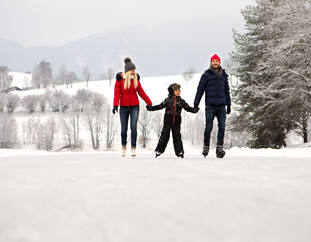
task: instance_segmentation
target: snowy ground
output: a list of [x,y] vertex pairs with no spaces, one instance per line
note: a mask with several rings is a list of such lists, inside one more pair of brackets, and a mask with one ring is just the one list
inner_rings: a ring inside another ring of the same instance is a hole
[[84,153],[55,153],[0,150],[0,242],[113,242],[117,241],[140,242],[173,242],[203,242],[311,242],[311,148],[297,150],[286,149],[282,151],[262,150],[257,151],[234,149],[228,150],[225,159],[216,159],[213,151],[207,159],[202,158],[199,151],[186,152],[186,159],[177,159],[170,150],[155,160],[151,151],[138,151],[138,156],[134,159],[129,157],[123,158],[116,152]]

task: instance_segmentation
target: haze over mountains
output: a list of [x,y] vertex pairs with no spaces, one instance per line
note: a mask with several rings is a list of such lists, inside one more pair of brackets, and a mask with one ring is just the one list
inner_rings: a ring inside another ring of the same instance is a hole
[[188,19],[184,18],[182,19],[175,19],[165,23],[154,29],[150,29],[142,26],[131,26],[114,31],[101,34],[94,35],[87,38],[80,39],[61,46],[51,46],[23,47],[20,43],[8,40],[0,39],[0,65],[8,66],[12,71],[23,72],[32,72],[34,66],[42,60],[50,62],[53,68],[53,74],[57,76],[60,66],[65,65],[68,71],[75,71],[79,77],[84,67],[87,66],[93,74],[93,78],[106,73],[108,68],[112,67],[115,72],[122,71],[124,66],[123,59],[128,56],[132,59],[140,74],[146,76],[153,76],[174,75],[183,73],[187,68],[192,67],[199,73],[205,70],[209,63],[210,56],[215,53],[219,54],[223,60],[229,59],[229,54],[234,48],[232,33],[232,26],[239,26],[237,19],[220,19],[196,18]]

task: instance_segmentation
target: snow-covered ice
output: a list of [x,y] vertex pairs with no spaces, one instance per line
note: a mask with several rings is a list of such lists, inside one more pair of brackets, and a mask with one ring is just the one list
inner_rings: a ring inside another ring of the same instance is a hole
[[[109,242],[122,241],[135,242],[158,241],[194,242],[198,241],[223,242],[311,242],[311,160],[310,149],[257,150],[233,148],[227,151],[227,156],[223,159],[216,159],[213,149],[205,160],[198,150],[186,151],[185,159],[177,159],[170,150],[155,160],[153,152],[139,150],[136,158],[127,157],[122,158],[118,152],[106,152],[58,153],[36,152],[0,150],[0,242]],[[292,153],[303,154],[297,157]]]

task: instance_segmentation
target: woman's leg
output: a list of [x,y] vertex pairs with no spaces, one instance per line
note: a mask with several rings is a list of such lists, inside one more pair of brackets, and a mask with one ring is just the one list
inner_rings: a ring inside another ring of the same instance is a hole
[[137,125],[139,114],[139,106],[133,106],[135,107],[130,107],[130,116],[131,134],[131,145],[132,147],[136,147],[137,137]]
[[120,113],[121,132],[122,147],[123,145],[124,147],[127,143],[127,133],[128,127],[129,111],[129,107],[120,107],[119,113]]

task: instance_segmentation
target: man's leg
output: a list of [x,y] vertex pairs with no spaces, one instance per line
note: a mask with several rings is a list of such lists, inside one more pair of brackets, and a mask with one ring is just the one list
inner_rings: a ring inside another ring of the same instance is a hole
[[222,107],[219,107],[217,112],[216,115],[218,123],[218,128],[217,143],[223,144],[224,142],[225,129],[226,121],[226,111],[225,106],[220,106]]
[[205,112],[206,123],[205,123],[204,140],[204,144],[202,154],[205,158],[207,156],[209,152],[210,142],[210,138],[211,132],[213,128],[213,122],[215,115],[214,113],[215,111],[214,107],[206,107]]
[[218,130],[217,141],[216,154],[218,158],[222,158],[225,156],[225,152],[223,149],[224,139],[225,131],[226,115],[226,111],[225,106],[222,106],[218,108],[218,111],[216,115],[218,123]]

